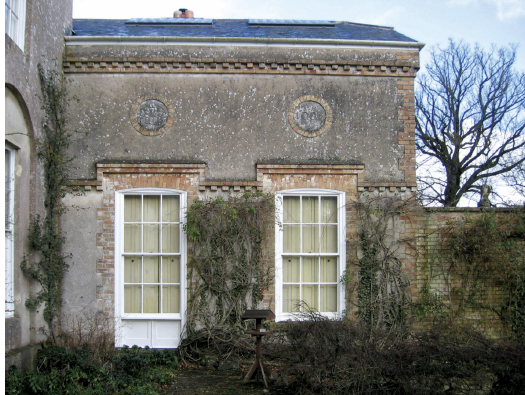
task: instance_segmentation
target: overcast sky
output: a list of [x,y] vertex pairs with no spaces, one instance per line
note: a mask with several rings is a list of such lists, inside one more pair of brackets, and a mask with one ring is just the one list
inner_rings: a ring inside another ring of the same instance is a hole
[[[172,16],[174,11],[180,8],[187,8],[194,11],[195,17],[241,19],[245,18],[268,19],[289,19],[332,20],[391,26],[397,31],[426,45],[422,52],[422,64],[428,60],[427,53],[431,46],[436,45],[447,46],[448,38],[461,39],[471,44],[478,43],[486,49],[493,43],[500,46],[525,41],[525,0],[336,0],[326,1],[304,0],[269,0],[257,1],[235,0],[185,0],[177,2],[169,0],[74,0],[73,18],[92,18],[125,19],[136,17],[151,18]],[[518,50],[516,68],[521,71],[525,71],[525,48],[523,44]]]

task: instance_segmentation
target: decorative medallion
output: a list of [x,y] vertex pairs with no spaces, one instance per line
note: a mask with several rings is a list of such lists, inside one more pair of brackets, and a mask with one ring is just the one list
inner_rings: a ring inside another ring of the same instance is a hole
[[146,96],[146,97],[138,99],[136,103],[132,105],[130,116],[131,122],[134,128],[140,133],[147,136],[155,136],[163,133],[173,124],[174,112],[173,106],[165,99],[152,96]]
[[327,102],[322,99],[309,95],[303,96],[293,102],[292,106],[289,112],[288,117],[292,129],[301,135],[310,138],[319,136],[328,130],[332,123],[332,112]]

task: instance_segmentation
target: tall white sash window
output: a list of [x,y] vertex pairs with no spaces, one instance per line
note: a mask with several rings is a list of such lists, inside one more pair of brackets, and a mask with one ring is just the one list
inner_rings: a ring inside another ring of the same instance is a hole
[[122,255],[124,274],[124,314],[141,314],[180,313],[180,268],[181,260],[180,239],[182,223],[180,219],[180,197],[176,195],[125,195],[124,200],[124,246]]
[[334,318],[343,312],[344,306],[344,291],[340,281],[345,261],[344,227],[345,222],[344,193],[337,191],[301,189],[299,190],[285,191],[277,195],[277,206],[280,223],[277,229],[276,246],[278,254],[276,269],[276,310],[278,320],[293,318],[293,313],[304,311],[308,308]]

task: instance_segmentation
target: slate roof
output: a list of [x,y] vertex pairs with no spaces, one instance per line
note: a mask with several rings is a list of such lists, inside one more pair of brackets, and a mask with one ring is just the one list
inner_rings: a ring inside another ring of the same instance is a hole
[[112,36],[191,37],[251,38],[292,39],[360,40],[373,41],[407,42],[416,43],[417,41],[401,34],[390,27],[370,25],[347,22],[322,21],[278,20],[244,19],[236,19],[172,18],[142,19],[137,18],[128,20],[100,19],[74,19],[72,36]]

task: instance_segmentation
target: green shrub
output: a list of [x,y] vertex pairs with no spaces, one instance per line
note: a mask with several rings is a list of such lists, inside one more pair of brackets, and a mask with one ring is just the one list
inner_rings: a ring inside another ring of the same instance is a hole
[[34,373],[24,374],[18,369],[12,366],[6,373],[6,394],[30,395],[35,394],[73,394],[88,395],[111,394],[156,394],[159,387],[170,383],[173,379],[174,375],[173,371],[178,368],[177,350],[158,350],[142,349],[136,346],[117,349],[103,360],[92,352],[89,345],[85,344],[83,346],[70,348],[55,346],[44,347],[37,353],[37,368]]

